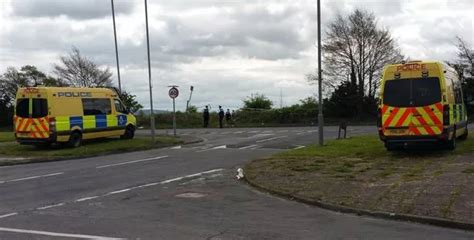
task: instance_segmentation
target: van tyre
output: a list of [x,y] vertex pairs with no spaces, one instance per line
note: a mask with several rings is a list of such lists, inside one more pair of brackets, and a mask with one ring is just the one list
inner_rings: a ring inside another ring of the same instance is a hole
[[461,140],[466,140],[468,136],[468,130],[466,126],[465,133],[458,138]]
[[119,137],[122,139],[133,139],[134,137],[135,129],[132,127],[130,126],[125,129],[125,133]]
[[80,146],[81,146],[82,140],[82,134],[78,132],[73,132],[70,136],[69,140],[67,144],[69,147],[76,148]]
[[446,143],[446,148],[449,150],[454,150],[456,147],[456,131],[455,128],[453,134],[452,139],[448,140]]

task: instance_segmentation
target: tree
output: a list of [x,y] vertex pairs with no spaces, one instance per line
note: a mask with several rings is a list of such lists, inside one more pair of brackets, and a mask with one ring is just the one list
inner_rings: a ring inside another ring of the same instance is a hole
[[111,78],[112,74],[108,68],[103,70],[98,67],[92,60],[86,57],[81,55],[80,51],[77,48],[73,47],[71,53],[67,56],[60,56],[61,65],[55,64],[54,67],[54,72],[57,76],[61,80],[66,82],[68,85],[78,87],[98,87],[111,86],[112,82]]
[[47,75],[39,70],[34,66],[29,65],[25,65],[18,70],[13,67],[9,67],[4,74],[0,75],[0,125],[11,125],[11,120],[13,113],[13,108],[17,90],[21,87],[49,86],[62,86],[62,82],[52,77]]
[[253,109],[271,109],[272,105],[273,107],[273,102],[269,99],[263,94],[259,94],[258,93],[254,94],[250,94],[252,95],[243,100],[244,104],[244,108]]
[[325,37],[323,46],[324,66],[325,75],[329,78],[324,80],[332,82],[332,86],[339,86],[339,82],[350,81],[349,87],[354,87],[358,97],[357,101],[358,110],[361,112],[364,95],[374,99],[379,83],[379,78],[385,65],[400,62],[404,59],[397,46],[388,29],[378,27],[374,14],[357,9],[350,16],[345,17],[338,15],[335,21],[330,24]]
[[462,83],[463,93],[464,97],[464,101],[467,105],[467,110],[471,115],[474,111],[474,52],[474,48],[468,44],[465,40],[458,36],[456,38],[457,55],[457,59],[453,62],[448,62],[448,64],[454,68],[458,76]]
[[197,113],[197,109],[198,110],[196,106],[192,105],[189,105],[187,111],[189,113]]
[[124,105],[133,113],[135,113],[144,107],[136,100],[136,95],[133,95],[128,92],[124,91],[122,91],[120,95],[120,97]]

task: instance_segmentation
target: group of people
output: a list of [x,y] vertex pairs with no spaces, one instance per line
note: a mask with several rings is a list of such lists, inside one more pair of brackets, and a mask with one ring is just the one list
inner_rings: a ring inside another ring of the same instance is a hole
[[[233,121],[232,121],[234,113],[234,111],[232,111],[232,114],[228,108],[226,112],[225,113],[222,107],[223,106],[219,106],[218,115],[219,123],[219,127],[222,128],[223,128],[223,121],[225,117],[227,127],[228,126],[232,126],[233,125]],[[204,111],[203,112],[203,116],[204,128],[205,128],[209,127],[209,123],[210,117],[209,108],[206,104]]]

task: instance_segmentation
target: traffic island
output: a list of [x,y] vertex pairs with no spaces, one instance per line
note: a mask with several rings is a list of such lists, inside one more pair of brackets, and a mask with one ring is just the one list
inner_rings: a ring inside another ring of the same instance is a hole
[[178,138],[168,136],[156,136],[156,140],[153,145],[150,138],[140,137],[129,140],[122,140],[118,138],[109,138],[86,141],[79,148],[71,148],[63,146],[40,147],[25,145],[21,145],[15,142],[3,142],[0,146],[0,166],[20,164],[73,159],[96,156],[119,153],[128,152],[148,150],[150,149],[167,147],[179,144],[187,144],[200,141],[196,139]]
[[323,147],[315,145],[300,149],[292,150],[263,159],[255,160],[247,164],[244,169],[246,180],[252,185],[269,192],[333,210],[397,219],[407,220],[465,229],[474,229],[474,140],[472,136],[460,143],[455,151],[448,151],[428,149],[413,151],[387,152],[377,136],[362,136],[343,140],[330,141]]

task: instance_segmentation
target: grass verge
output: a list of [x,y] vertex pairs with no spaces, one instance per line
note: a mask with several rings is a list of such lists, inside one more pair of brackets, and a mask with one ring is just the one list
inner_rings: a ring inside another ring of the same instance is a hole
[[[32,158],[31,162],[63,159],[68,158],[77,158],[115,153],[137,151],[145,150],[169,146],[182,143],[183,141],[177,138],[166,136],[157,136],[155,144],[152,144],[151,139],[147,138],[137,138],[130,140],[121,140],[117,138],[110,138],[87,141],[86,140],[80,148],[69,148],[61,146],[45,147],[38,147],[26,145],[20,145],[16,143],[6,143],[0,146],[0,155],[25,157],[26,156]],[[0,160],[0,165],[14,164],[16,162],[23,162],[15,160],[7,160]]]
[[380,211],[400,214],[417,215],[474,223],[469,203],[474,197],[474,177],[467,177],[474,167],[472,162],[474,145],[474,138],[472,134],[466,141],[458,141],[458,148],[454,151],[446,151],[439,148],[413,151],[387,152],[377,136],[366,136],[354,137],[349,139],[328,141],[324,147],[314,145],[299,149],[280,153],[268,158],[255,160],[245,166],[245,175],[248,181],[255,185],[271,191],[307,200],[372,211]]
[[15,138],[13,133],[11,132],[0,132],[0,142],[4,142],[15,141]]

